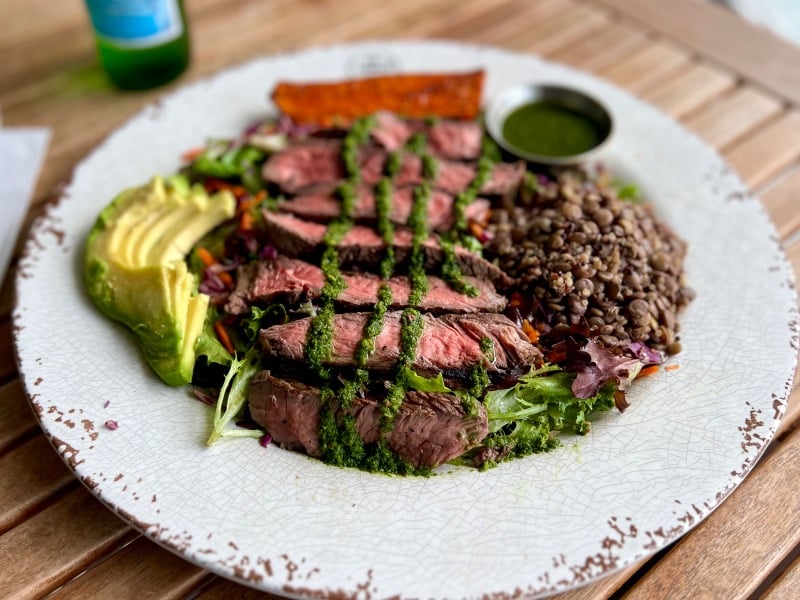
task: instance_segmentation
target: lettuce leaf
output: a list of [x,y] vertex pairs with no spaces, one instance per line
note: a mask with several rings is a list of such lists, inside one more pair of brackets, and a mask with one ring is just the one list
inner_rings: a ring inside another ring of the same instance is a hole
[[565,372],[557,365],[546,365],[538,369],[533,369],[511,388],[489,391],[484,400],[489,420],[489,434],[482,444],[483,448],[491,451],[483,456],[490,464],[496,459],[512,458],[549,450],[560,445],[555,435],[562,432],[584,435],[590,430],[590,416],[594,413],[608,410],[615,406],[614,393],[616,387],[612,384],[605,385],[594,395],[588,398],[577,398],[571,390],[575,375]]
[[222,437],[261,437],[263,432],[258,430],[229,427],[229,424],[241,414],[247,401],[250,380],[260,369],[260,358],[257,349],[251,349],[241,358],[235,357],[231,363],[219,393],[215,408],[211,433],[207,442],[209,446]]
[[434,377],[428,378],[418,374],[408,367],[403,367],[404,371],[403,375],[409,389],[411,389],[422,392],[431,392],[450,393],[454,392],[444,383],[443,377],[441,372]]

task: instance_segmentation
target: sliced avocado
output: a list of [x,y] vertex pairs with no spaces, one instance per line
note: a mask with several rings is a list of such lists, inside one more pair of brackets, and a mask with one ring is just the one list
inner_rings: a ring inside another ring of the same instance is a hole
[[85,257],[84,276],[89,296],[106,315],[125,324],[135,333],[148,363],[166,383],[177,386],[190,382],[195,360],[195,348],[206,318],[209,296],[197,292],[197,281],[187,268],[185,257],[200,238],[235,214],[236,201],[230,192],[223,191],[211,196],[200,186],[190,187],[185,177],[177,176],[165,182],[157,176],[148,184],[123,191],[100,214],[88,237]]

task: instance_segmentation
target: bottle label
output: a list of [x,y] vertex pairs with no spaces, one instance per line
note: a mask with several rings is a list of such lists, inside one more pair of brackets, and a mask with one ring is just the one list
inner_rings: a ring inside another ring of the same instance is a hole
[[97,35],[106,41],[116,45],[131,48],[145,48],[169,42],[183,34],[183,25],[177,0],[86,0],[91,20]]

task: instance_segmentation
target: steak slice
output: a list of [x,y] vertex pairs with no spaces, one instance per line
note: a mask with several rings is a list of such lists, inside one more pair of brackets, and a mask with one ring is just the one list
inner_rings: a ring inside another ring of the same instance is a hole
[[389,152],[400,150],[415,133],[426,133],[428,142],[427,150],[435,157],[453,160],[475,160],[480,155],[483,135],[482,127],[474,121],[439,120],[430,125],[421,120],[408,120],[388,111],[382,111],[375,114],[376,123],[371,133],[372,139]]
[[[523,161],[512,163],[501,162],[494,164],[489,178],[479,191],[482,195],[507,197],[516,193],[522,183],[526,167]],[[438,160],[435,179],[433,183],[434,188],[454,195],[465,190],[476,176],[476,166],[468,163]],[[424,181],[422,159],[416,154],[407,153],[402,155],[399,169],[393,180],[394,184],[398,186],[418,185]],[[375,185],[383,175],[386,156],[384,151],[372,149],[365,149],[360,157],[361,177],[364,184]]]
[[[314,139],[300,142],[272,155],[264,164],[262,173],[265,180],[276,184],[284,191],[290,194],[296,194],[315,187],[325,185],[329,187],[347,176],[341,156],[341,140]],[[484,195],[508,196],[516,192],[522,181],[525,171],[525,163],[521,161],[514,163],[498,163],[494,165],[489,179],[479,191]],[[475,177],[476,169],[474,165],[444,160],[439,160],[434,188],[454,195],[464,190]],[[362,183],[373,186],[384,176],[387,152],[380,147],[370,146],[359,149],[358,160]],[[406,152],[401,158],[399,170],[394,179],[394,183],[399,186],[415,185],[424,181],[421,156]]]
[[[318,258],[322,251],[326,225],[301,219],[289,214],[264,211],[264,227],[267,241],[285,255],[298,258]],[[338,247],[342,268],[376,269],[385,255],[386,246],[378,232],[368,227],[355,225],[344,237]],[[496,265],[458,245],[455,249],[455,260],[464,275],[489,280],[499,287],[508,287],[513,280]],[[411,254],[412,234],[407,228],[399,228],[395,231],[393,247],[398,268],[405,268]],[[436,236],[431,236],[423,243],[424,267],[427,271],[435,270],[443,261],[445,254]]]
[[[473,366],[483,364],[489,373],[500,377],[523,370],[540,361],[541,353],[512,321],[501,314],[484,313],[470,314],[448,314],[437,317],[427,313],[420,315],[424,322],[412,368],[418,373],[434,376],[441,372],[446,378],[457,381],[466,377]],[[307,317],[281,325],[272,326],[259,332],[260,343],[267,355],[288,361],[302,361],[311,317]],[[327,364],[337,367],[356,367],[356,352],[371,313],[343,313],[333,317],[333,350]],[[388,371],[395,367],[401,355],[401,312],[395,311],[385,314],[382,331],[375,340],[375,350],[368,358],[366,368],[378,371]],[[481,347],[482,338],[487,338],[492,342],[493,360],[487,360]]]
[[345,169],[341,156],[341,142],[337,140],[329,140],[313,139],[292,144],[287,148],[272,155],[265,163],[262,170],[262,174],[265,180],[276,183],[286,192],[293,193],[316,185],[332,183],[345,177]]
[[[341,214],[341,200],[334,194],[320,191],[297,196],[278,204],[278,210],[306,219],[321,222],[329,222]],[[428,229],[436,231],[446,231],[452,228],[454,196],[438,190],[433,190],[427,204],[427,215]],[[395,224],[406,224],[411,213],[414,199],[414,186],[393,188],[389,218]],[[355,222],[374,224],[377,220],[376,194],[369,186],[360,186],[358,190],[358,198],[351,215]],[[465,215],[467,219],[483,223],[488,215],[490,204],[487,199],[477,199],[465,208]]]
[[[239,267],[237,274],[237,288],[229,297],[225,310],[231,314],[243,314],[247,312],[251,304],[267,304],[279,301],[293,304],[318,298],[325,283],[325,276],[321,268],[301,260],[280,256],[273,261],[253,263]],[[506,307],[506,299],[497,293],[490,282],[473,278],[464,278],[479,290],[479,295],[473,298],[453,290],[440,278],[428,277],[429,291],[417,307],[425,311],[442,312],[500,312]],[[385,281],[376,275],[365,273],[343,274],[346,289],[336,298],[336,304],[347,309],[368,309],[376,304],[380,287],[386,282],[392,292],[392,308],[403,308],[409,306],[410,283],[407,277],[397,276]]]
[[[395,419],[393,428],[387,432],[381,432],[381,409],[377,401],[369,397],[356,399],[347,412],[353,416],[359,437],[367,444],[376,443],[382,436],[392,450],[413,466],[434,468],[462,454],[482,441],[489,432],[485,407],[479,404],[476,415],[467,415],[460,400],[452,394],[408,392]],[[302,450],[312,456],[320,456],[319,432],[321,403],[319,390],[304,383],[273,377],[269,371],[261,371],[251,381],[248,401],[251,417],[265,429],[280,446],[293,450]],[[339,419],[345,413],[338,403],[334,410]]]

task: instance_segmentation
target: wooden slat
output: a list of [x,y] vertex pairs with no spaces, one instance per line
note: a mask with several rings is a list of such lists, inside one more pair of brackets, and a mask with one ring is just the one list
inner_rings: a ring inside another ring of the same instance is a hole
[[4,281],[0,283],[0,311],[0,320],[8,318],[12,310],[14,294],[14,282],[16,275],[16,266],[12,263],[7,272]]
[[0,12],[4,23],[3,34],[0,38],[0,53],[4,51],[29,40],[42,41],[56,35],[63,30],[65,24],[84,23],[88,26],[88,17],[83,3],[77,2],[61,2],[53,3],[47,0],[29,0],[24,10],[20,10],[20,4],[14,14],[5,15]]
[[[551,7],[546,6],[549,2],[533,2],[528,4],[513,2],[493,6],[494,10],[491,20],[485,28],[477,27],[472,30],[469,35],[471,42],[505,45],[500,41],[519,34],[526,27],[536,27],[553,19],[567,10],[574,8],[578,3],[574,0],[556,0]],[[521,18],[521,14],[526,12],[530,13],[528,18]]]
[[760,597],[761,600],[784,600],[794,598],[798,595],[798,590],[800,590],[800,555],[789,566],[769,587]]
[[639,28],[635,28],[626,22],[614,21],[590,35],[575,41],[571,44],[553,52],[552,58],[580,69],[594,72],[608,68],[630,55],[639,51],[650,41],[645,32]]
[[551,600],[597,600],[610,597],[621,588],[626,581],[641,568],[642,564],[637,564],[604,578],[596,582],[574,590],[553,596]]
[[547,56],[608,26],[611,22],[607,13],[590,6],[580,4],[559,13],[548,19],[532,24],[521,16],[516,21],[522,25],[528,25],[519,28],[517,32],[508,36],[489,40],[489,42],[528,52],[532,52]]
[[0,324],[0,357],[4,357],[0,362],[0,383],[8,381],[16,371],[12,338],[12,325],[11,321],[6,321]]
[[57,501],[41,512],[0,536],[0,590],[13,590],[15,599],[37,598],[59,586],[79,573],[127,536],[132,535],[131,530],[111,512],[105,509],[82,487],[76,487]]
[[598,0],[603,4],[694,49],[703,55],[761,85],[792,102],[800,103],[800,49],[765,29],[753,27],[737,15],[713,2],[697,0]]
[[800,365],[795,373],[795,383],[794,388],[788,400],[788,405],[784,416],[776,432],[776,436],[780,437],[800,426],[800,381],[797,380],[800,378]]
[[138,600],[142,598],[158,598],[162,600],[171,600],[185,597],[202,580],[208,576],[206,571],[189,563],[164,549],[144,537],[140,537],[96,566],[68,583],[49,596],[48,600],[80,600],[90,598],[94,600]]
[[642,49],[599,71],[600,75],[635,93],[641,93],[654,85],[665,81],[687,67],[689,62],[689,53],[668,42],[656,40],[646,46]]
[[644,99],[654,104],[675,118],[680,118],[705,104],[710,100],[735,86],[735,77],[730,73],[703,63],[696,63],[684,70],[677,76],[664,85],[652,88],[644,95]]
[[242,585],[218,577],[202,588],[200,592],[192,595],[192,600],[220,600],[234,598],[237,600],[284,600],[283,597],[277,596],[264,592],[260,592]]
[[0,387],[0,455],[19,440],[37,429],[38,425],[33,414],[20,379],[14,379]]
[[460,40],[466,39],[477,40],[479,35],[489,32],[489,36],[495,38],[501,38],[505,35],[503,29],[520,19],[520,15],[524,13],[524,18],[530,23],[541,21],[575,4],[570,0],[553,0],[532,2],[528,0],[514,0],[502,4],[490,3],[481,0],[479,4],[481,8],[480,12],[472,14],[466,19],[460,18],[461,8],[450,15],[454,18],[444,20],[431,34],[436,37]]
[[420,22],[420,10],[435,16],[438,9],[443,6],[451,7],[448,0],[409,0],[405,2],[387,3],[378,11],[374,10],[372,3],[363,9],[352,10],[344,16],[338,4],[330,4],[337,9],[331,12],[329,19],[318,27],[310,29],[308,40],[303,43],[323,44],[362,39],[370,39],[377,35],[381,40],[396,37],[402,37],[402,32],[406,27],[429,26],[430,23]]
[[[800,478],[800,430],[794,432],[775,448],[729,497],[713,513],[672,548],[625,596],[630,600],[661,598],[748,598],[777,565],[784,560],[800,541],[800,495],[792,488]],[[788,493],[766,493],[785,489]]]
[[21,446],[0,457],[0,498],[4,499],[0,507],[0,534],[34,513],[48,498],[74,481],[74,477],[59,458],[43,435],[38,435]]
[[724,148],[742,136],[760,126],[778,113],[781,109],[780,102],[769,96],[749,87],[738,87],[730,94],[713,101],[687,118],[685,124],[713,146],[719,149]]
[[725,157],[751,187],[758,186],[800,157],[800,112],[788,111],[766,124],[746,139],[725,151]]
[[[800,364],[798,364],[794,380],[793,389],[788,401],[786,412],[778,428],[776,435],[781,436],[785,435],[793,429],[800,426]],[[795,282],[800,282],[800,239],[795,239],[786,249],[787,257],[793,269]]]
[[779,180],[773,185],[761,192],[760,197],[777,228],[780,237],[784,239],[800,229],[800,189],[800,165],[798,165],[783,178]]

